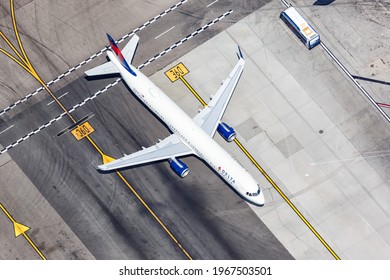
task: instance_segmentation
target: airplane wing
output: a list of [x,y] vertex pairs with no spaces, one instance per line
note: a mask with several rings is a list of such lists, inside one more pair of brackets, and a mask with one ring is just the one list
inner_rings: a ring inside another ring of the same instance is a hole
[[[88,76],[96,76],[103,75],[118,74],[119,72],[116,66],[110,61],[107,62],[96,67],[86,71],[85,74]],[[137,35],[134,35],[124,48],[122,52],[126,62],[127,60],[130,64],[133,59],[137,46],[138,46],[139,38]]]
[[97,168],[103,171],[106,171],[128,167],[168,159],[174,157],[184,156],[186,155],[195,154],[194,151],[182,142],[179,137],[173,134],[158,143],[154,145],[129,155],[125,155],[125,156],[121,158],[106,164],[100,165]]
[[239,51],[238,55],[239,57],[239,61],[231,72],[228,77],[224,82],[208,105],[204,108],[195,116],[193,120],[207,133],[212,137],[213,137],[230,100],[233,92],[242,74],[245,63],[245,61],[240,50]]

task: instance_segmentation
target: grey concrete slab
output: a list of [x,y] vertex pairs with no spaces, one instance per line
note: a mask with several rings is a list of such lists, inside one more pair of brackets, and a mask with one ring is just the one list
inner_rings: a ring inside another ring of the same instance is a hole
[[354,246],[345,251],[345,254],[348,259],[352,259],[359,260],[363,259],[380,260],[386,260],[390,259],[389,246],[382,238],[378,233],[375,232]]
[[237,131],[240,131],[240,135],[247,141],[251,139],[253,137],[257,135],[263,131],[256,122],[253,118],[249,118],[249,119],[237,126]]
[[[363,244],[365,239],[375,232],[373,228],[369,226],[366,220],[359,215],[355,208],[346,204],[342,206],[342,207],[326,220],[322,221],[321,226],[327,229],[327,234],[342,252],[344,252],[353,246],[356,246],[358,243]],[[368,259],[369,255],[364,258]]]
[[[224,119],[235,126],[243,124],[242,136],[237,132],[249,150],[331,246],[342,258],[357,259],[388,258],[388,204],[389,182],[383,174],[387,163],[387,156],[377,152],[387,148],[381,144],[389,137],[387,126],[367,102],[335,66],[318,46],[310,52],[302,45],[278,17],[283,8],[280,1],[273,1],[206,43],[196,48],[181,59],[190,69],[189,81],[206,99],[217,88],[221,80],[234,64],[236,47],[239,42],[247,59],[247,66]],[[387,29],[369,21],[376,12],[369,10],[362,12],[362,8],[354,3],[324,7],[315,7],[305,0],[297,2],[303,13],[313,21],[313,25],[336,54],[341,57],[347,66],[362,74],[373,73],[384,79],[383,73],[388,69],[387,55],[377,43],[387,36]],[[263,184],[268,205],[263,208],[252,208],[293,256],[299,259],[331,259],[330,254],[289,207],[252,166],[247,169]],[[205,183],[207,188],[195,188],[199,178],[193,178],[190,185],[192,195],[196,195],[205,203],[207,211],[224,214],[232,210],[222,207],[221,201],[211,199],[221,188],[218,179]],[[199,106],[190,95],[183,95],[184,87],[167,81],[161,72],[152,78],[165,89],[191,114],[195,114]],[[234,224],[215,215],[207,217],[211,224],[219,224],[212,229],[219,233],[220,225],[228,226],[230,230],[223,239],[235,238],[238,244],[228,248],[233,252],[244,242],[239,236],[243,234]],[[274,145],[287,137],[294,137],[303,148],[287,158]],[[106,233],[115,235],[116,231],[108,226],[110,217],[99,207],[90,206],[87,215],[98,215]],[[171,198],[184,198],[176,192],[172,193],[167,189],[158,196],[156,207],[160,207]],[[245,141],[245,136],[251,136],[244,124],[253,120],[263,131]],[[238,148],[224,144],[234,156],[247,164]],[[122,194],[117,202],[120,206],[115,213],[122,218],[126,195]],[[140,141],[155,141],[146,136],[143,128],[136,131]],[[371,40],[371,31],[379,29],[384,35],[379,40]],[[193,166],[207,172],[197,160],[188,160]],[[234,212],[234,221],[243,221],[241,207],[241,211]],[[128,245],[121,237],[115,236],[115,244]],[[246,234],[253,229],[255,241],[258,229],[244,226]],[[179,226],[176,230],[180,236],[191,234],[196,235],[201,232],[182,233]],[[224,202],[234,202],[234,196],[225,195]],[[375,58],[365,58],[369,49],[373,51]],[[95,199],[87,196],[89,204],[97,206]],[[218,253],[212,257],[224,255],[221,242]],[[145,168],[152,179],[156,170]],[[361,30],[350,28],[362,24],[368,26]],[[101,192],[101,197],[105,202],[110,193]],[[139,144],[128,134],[119,134],[135,141],[133,148]],[[213,234],[206,230],[207,240],[213,240]],[[130,147],[118,138],[114,143]],[[146,187],[142,191],[155,198]],[[254,218],[250,212],[246,212],[246,219]],[[156,180],[165,182],[167,178],[159,176]],[[188,228],[184,218],[179,225]],[[112,118],[104,114],[104,123]],[[345,20],[349,23],[344,26],[337,24]],[[79,22],[79,15],[75,15],[75,23]],[[137,172],[135,176],[146,177]],[[88,153],[88,160],[94,157]],[[85,239],[85,233],[79,233]],[[369,157],[376,157],[373,162]],[[157,244],[152,239],[150,244]],[[121,151],[113,149],[113,153]]]
[[[76,234],[95,258],[113,258],[117,259],[134,258],[186,258],[179,249],[124,186],[116,181],[113,174],[98,174],[94,168],[101,160],[99,156],[86,141],[76,142],[69,133],[53,142],[52,137],[58,127],[54,125],[10,152],[39,190]],[[152,166],[143,166],[136,170],[123,171],[125,176],[132,179],[131,184],[142,186],[139,191],[172,231],[195,258],[233,258],[291,258],[291,256],[251,210],[248,206],[202,163],[195,158],[185,159],[193,171],[191,177],[184,182],[173,175],[165,163]],[[87,105],[74,113],[78,117],[92,111],[97,115],[90,121],[95,130],[92,137],[106,153],[117,158],[123,153],[138,150],[140,146],[154,144],[158,138],[163,138],[168,132],[163,125],[129,94],[127,88],[118,86],[95,102]],[[219,84],[221,80],[227,76],[235,59],[230,57],[226,60],[226,69],[217,67],[218,58],[209,65],[210,70],[219,69],[222,75],[208,84],[200,84],[208,95],[207,89]],[[93,85],[84,87],[82,80],[75,80],[62,89],[73,89],[78,99],[106,81],[92,81]],[[74,14],[64,16],[71,26],[72,33],[90,27],[88,19],[82,23],[82,13],[78,11]],[[48,112],[39,109],[45,106],[46,99],[30,107],[30,118],[33,123]],[[264,4],[258,1],[252,1],[250,6],[236,5],[235,14],[236,19]],[[205,8],[199,9],[200,2],[191,2],[192,13],[181,13],[181,17],[195,14],[204,9],[206,14],[214,16],[215,12],[208,12]],[[189,18],[186,25],[174,35],[181,36],[188,31],[188,24],[192,22]],[[198,24],[207,22],[207,17],[192,16]],[[20,122],[18,133],[29,129],[29,124]],[[175,17],[154,29],[151,33],[163,30],[163,26],[173,21]],[[210,29],[210,33],[202,41],[223,29],[223,27]],[[185,106],[195,103],[176,95]],[[126,8],[116,12],[118,21],[126,12]],[[171,44],[177,37],[167,37],[163,42]],[[146,50],[152,50],[160,44],[151,44]],[[154,67],[158,68],[165,64],[159,60]],[[195,114],[197,108],[192,106],[188,112]],[[123,122],[123,117],[130,113],[132,117]],[[65,104],[72,104],[76,100],[66,99]],[[197,44],[195,43],[183,49],[187,51]],[[113,16],[104,12],[98,16]],[[112,34],[118,37],[119,28]],[[11,116],[15,121],[19,121],[18,116]],[[194,239],[199,239],[199,243],[195,246]],[[5,139],[16,136],[11,133]],[[69,47],[71,40],[63,46]],[[232,50],[236,51],[236,46],[231,45]],[[215,53],[207,58],[214,59]],[[205,76],[204,67],[201,76]],[[65,26],[60,26],[65,33]],[[37,162],[45,163],[38,166]],[[225,10],[224,3],[220,3]],[[249,250],[242,250],[246,246]],[[154,38],[148,38],[153,42]],[[162,77],[166,78],[160,71]]]
[[384,179],[385,180],[389,180],[390,178],[390,171],[389,173],[390,167],[390,138],[385,138],[384,140],[376,145],[364,154],[366,156],[367,160],[370,164]]
[[[252,43],[258,46],[258,52],[250,43],[250,39],[246,38],[245,43],[248,47],[250,76],[260,77],[256,87],[256,79],[243,77],[259,95],[259,106],[258,115],[252,116],[268,136],[260,135],[251,139],[247,144],[249,149],[275,181],[293,201],[341,258],[356,259],[375,259],[388,258],[388,247],[380,235],[384,235],[388,226],[387,193],[389,188],[388,179],[384,174],[387,164],[386,145],[387,133],[386,124],[354,87],[333,64],[320,47],[309,51],[300,43],[277,17],[283,6],[274,1],[268,5],[268,9],[261,9],[245,19],[249,29],[255,33]],[[263,208],[254,210],[271,229],[293,255],[298,258],[332,258],[328,252],[322,248],[318,240],[312,239],[313,235],[298,224],[294,224],[295,218],[292,210],[287,208],[273,188],[264,186],[266,198],[269,204]],[[301,1],[302,13],[310,17],[314,16],[314,27],[325,33],[323,38],[334,35],[337,25],[346,14],[339,12],[351,8],[347,14],[350,21],[357,21],[360,8],[356,4],[337,5],[322,7],[308,6]],[[351,41],[347,48],[339,47],[332,41],[332,51],[342,58],[346,55],[347,66],[356,65],[364,65],[370,60],[359,62],[359,57],[364,55],[371,47],[369,33],[357,32],[349,25],[341,32],[337,32],[338,40]],[[303,148],[289,157],[275,149],[277,143],[287,137],[294,137]],[[326,25],[320,20],[324,17],[322,10],[328,12]],[[384,69],[386,64],[377,60],[372,68],[378,65]],[[245,111],[238,106],[234,113],[239,116]],[[263,69],[272,69],[273,62],[277,70],[268,72]],[[245,34],[250,34],[248,28],[242,23]],[[347,50],[357,51],[353,57]],[[366,29],[374,28],[375,23]],[[350,32],[352,36],[343,36]],[[368,244],[374,246],[368,250]],[[367,17],[362,21],[367,24]],[[375,255],[375,248],[379,249]],[[235,31],[228,34],[239,33]],[[333,15],[336,19],[332,22]]]
[[260,157],[267,163],[267,166],[272,168],[273,167],[279,164],[285,160],[286,158],[282,152],[281,153],[280,149],[274,146],[271,146],[270,148],[260,153]]
[[378,233],[387,244],[388,245],[390,245],[390,225],[387,225],[378,230]]
[[[95,259],[89,251],[42,195],[8,154],[4,154],[0,156],[0,183],[1,189],[0,202],[13,217],[17,221],[31,228],[26,233],[47,259]],[[38,254],[26,240],[22,235],[15,239],[13,224],[1,210],[0,215],[0,233],[2,237],[0,243],[2,248],[1,259],[41,259]]]
[[287,158],[294,154],[303,148],[302,147],[302,146],[296,139],[293,135],[289,135],[289,136],[276,143],[275,145],[284,156],[286,158]]

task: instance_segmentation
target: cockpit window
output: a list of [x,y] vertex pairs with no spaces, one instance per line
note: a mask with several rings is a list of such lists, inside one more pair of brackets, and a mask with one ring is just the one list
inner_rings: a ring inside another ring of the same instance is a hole
[[249,196],[258,196],[260,194],[261,190],[259,186],[258,185],[258,189],[256,193],[251,193],[247,192],[245,193]]

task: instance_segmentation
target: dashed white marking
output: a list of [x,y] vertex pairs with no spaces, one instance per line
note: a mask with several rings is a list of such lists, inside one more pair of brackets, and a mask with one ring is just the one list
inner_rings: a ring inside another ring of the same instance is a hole
[[[230,10],[192,33],[188,35],[184,38],[150,59],[144,63],[137,67],[137,69],[140,69],[151,63],[153,61],[159,58],[172,50],[187,41],[199,34],[211,26],[232,13],[234,11]],[[68,114],[64,112],[58,116],[45,124],[34,130],[29,133],[15,142],[0,150],[0,155],[7,152],[30,137],[36,134],[45,128],[46,128]],[[109,84],[105,87],[83,101],[73,106],[68,112],[71,113],[88,102],[94,99],[99,95],[120,82],[123,78],[117,78],[113,83]]]
[[157,39],[170,31],[176,27],[174,26],[169,29],[165,31],[159,35],[154,38]]
[[15,126],[13,125],[11,125],[11,126],[7,128],[0,132],[0,134],[4,133],[5,132]]
[[208,8],[220,0],[215,0],[215,1],[206,6],[206,8]]
[[[67,95],[69,93],[67,92],[65,93],[56,99],[58,99],[58,100],[63,97]],[[56,101],[54,100],[50,102],[46,105],[48,106],[54,103]]]
[[[126,34],[120,39],[115,43],[121,43],[127,38],[143,29],[147,26],[155,22],[159,19],[166,15],[170,12],[176,9],[181,5],[187,2],[189,0],[182,0],[176,4],[166,10],[132,31]],[[48,82],[47,85],[48,86],[57,82],[61,79],[68,75],[72,72],[78,69],[83,65],[89,62],[93,59],[99,56],[104,53],[108,49],[106,47],[94,54],[90,57],[77,65],[71,68],[66,72],[60,75],[56,78]],[[40,92],[45,88],[41,87],[35,91],[31,93],[2,110],[0,110],[0,116],[14,108],[18,105],[26,101]]]

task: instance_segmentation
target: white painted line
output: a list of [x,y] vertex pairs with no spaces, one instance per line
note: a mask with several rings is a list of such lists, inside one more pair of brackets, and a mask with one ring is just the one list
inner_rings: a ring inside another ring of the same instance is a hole
[[215,1],[206,6],[206,8],[208,8],[220,0],[215,0]]
[[[181,0],[181,1],[153,18],[149,20],[142,25],[138,27],[132,31],[123,36],[117,42],[118,44],[122,42],[125,38],[129,37],[139,31],[150,25],[170,12],[175,10],[181,5],[187,2],[189,0]],[[99,56],[107,50],[107,46],[105,48],[96,53],[89,58],[68,70],[67,72],[48,82],[47,87],[54,83],[65,77],[65,76],[81,67],[83,64],[87,63],[92,60],[91,57],[95,58]],[[45,88],[41,87],[35,91],[31,93],[4,109],[0,111],[0,116],[11,110],[17,106],[17,105],[22,103],[26,101],[30,98],[42,91]]]
[[[229,11],[220,16],[192,33],[163,51],[153,57],[144,63],[138,66],[137,69],[139,70],[141,69],[155,60],[169,52],[175,48],[199,34],[214,24],[218,22],[229,15],[234,11],[229,9]],[[29,133],[15,142],[0,150],[0,155],[7,152],[30,137],[38,133],[63,117],[67,115],[65,111],[58,116],[45,124],[34,130]],[[113,82],[114,83],[109,84],[104,88],[72,107],[68,112],[71,113],[88,102],[94,99],[98,96],[117,84],[123,79],[119,78]]]
[[176,27],[174,26],[172,27],[159,35],[156,37],[154,38],[157,39],[170,31]]
[[0,132],[0,134],[1,134],[12,128],[14,125],[11,125],[11,126]]
[[[69,93],[67,92],[65,93],[56,99],[59,99],[67,95]],[[48,106],[54,103],[56,101],[54,100],[50,102],[46,105]]]

